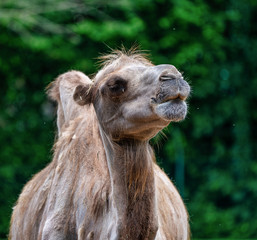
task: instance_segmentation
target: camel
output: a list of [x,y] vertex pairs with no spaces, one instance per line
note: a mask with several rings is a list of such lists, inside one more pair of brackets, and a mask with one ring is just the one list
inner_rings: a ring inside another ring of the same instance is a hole
[[181,74],[173,65],[164,64],[160,65],[155,65],[142,54],[136,51],[127,51],[117,50],[108,55],[102,57],[104,64],[92,80],[82,72],[72,70],[61,75],[51,83],[48,89],[49,96],[58,103],[57,112],[57,122],[58,134],[54,147],[53,159],[48,166],[34,176],[25,186],[14,208],[11,220],[9,239],[16,240],[51,240],[72,239],[87,240],[91,239],[100,240],[110,239],[115,240],[154,240],[185,240],[190,238],[187,210],[176,188],[167,176],[156,163],[154,153],[148,141],[172,122],[177,122],[185,119],[187,112],[186,100],[190,92],[190,87]]

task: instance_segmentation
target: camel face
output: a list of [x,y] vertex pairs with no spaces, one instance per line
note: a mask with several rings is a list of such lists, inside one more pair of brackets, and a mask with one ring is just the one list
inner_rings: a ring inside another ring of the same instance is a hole
[[92,94],[91,100],[94,105],[99,122],[106,133],[111,136],[113,140],[127,139],[130,138],[141,140],[147,140],[156,135],[159,131],[165,127],[172,121],[179,121],[185,118],[187,111],[187,106],[185,102],[190,92],[190,88],[188,84],[183,78],[180,72],[174,66],[166,64],[154,66],[154,65],[129,58],[129,56],[122,56],[112,63],[104,67],[96,76],[91,90]]

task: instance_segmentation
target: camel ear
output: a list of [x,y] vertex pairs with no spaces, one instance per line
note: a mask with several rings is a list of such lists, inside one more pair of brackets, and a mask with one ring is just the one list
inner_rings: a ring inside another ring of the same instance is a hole
[[78,104],[82,106],[88,104],[90,104],[92,101],[92,88],[93,84],[88,83],[84,85],[78,85],[75,90],[73,96],[74,101]]

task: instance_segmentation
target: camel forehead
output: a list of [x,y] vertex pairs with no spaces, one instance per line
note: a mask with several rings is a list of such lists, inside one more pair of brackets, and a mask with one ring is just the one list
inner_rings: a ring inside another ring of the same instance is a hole
[[142,55],[141,54],[137,54],[127,55],[123,53],[119,54],[121,55],[116,55],[104,56],[103,59],[106,57],[106,61],[103,62],[103,68],[97,73],[95,77],[94,82],[99,82],[97,81],[102,80],[112,74],[119,73],[128,73],[128,74],[134,71],[138,71],[138,69],[146,68],[154,66],[151,62]]

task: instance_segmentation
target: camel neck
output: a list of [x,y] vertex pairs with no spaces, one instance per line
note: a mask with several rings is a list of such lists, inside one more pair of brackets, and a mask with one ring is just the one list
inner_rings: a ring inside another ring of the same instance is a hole
[[153,169],[153,152],[148,142],[137,141],[133,140],[125,140],[118,142],[112,142],[100,128],[101,135],[106,153],[108,167],[111,181],[112,193],[111,197],[113,202],[113,207],[116,211],[117,215],[118,229],[118,233],[119,239],[154,239],[157,229],[157,221],[155,187],[155,183]]

